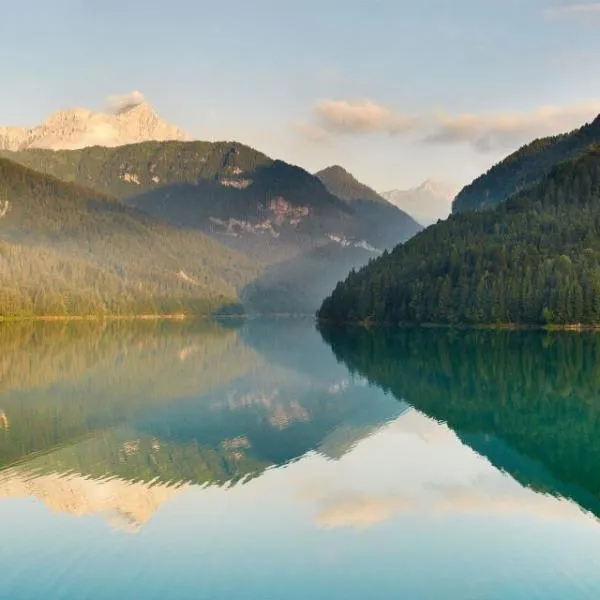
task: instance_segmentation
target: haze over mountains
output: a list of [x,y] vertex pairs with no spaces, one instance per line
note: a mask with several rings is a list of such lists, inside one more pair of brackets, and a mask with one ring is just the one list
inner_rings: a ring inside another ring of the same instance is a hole
[[420,223],[427,226],[440,220],[446,219],[452,210],[452,203],[459,190],[458,186],[429,179],[419,186],[406,190],[392,190],[384,192],[380,195],[396,206],[408,213]]
[[178,312],[184,309],[207,313],[223,304],[236,301],[238,289],[253,279],[262,270],[255,261],[196,231],[174,227],[126,206],[115,198],[32,170],[5,159],[0,159],[0,188],[3,199],[0,205],[0,305],[4,316],[122,313],[128,314]]
[[237,142],[186,141],[187,135],[161,121],[139,93],[116,101],[109,113],[95,113],[81,109],[57,113],[43,126],[29,130],[5,129],[3,157],[4,191],[0,206],[0,231],[5,250],[1,261],[5,280],[1,310],[7,315],[106,313],[118,311],[161,313],[213,310],[219,304],[233,307],[242,301],[247,311],[313,313],[326,293],[351,269],[360,267],[378,254],[408,239],[422,228],[417,222],[337,166],[315,175]]

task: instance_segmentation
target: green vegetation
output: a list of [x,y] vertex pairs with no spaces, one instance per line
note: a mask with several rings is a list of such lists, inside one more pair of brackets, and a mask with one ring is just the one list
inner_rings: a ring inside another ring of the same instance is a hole
[[417,328],[339,328],[321,327],[321,333],[339,359],[351,370],[437,421],[448,423],[462,441],[490,460],[495,466],[534,490],[571,498],[600,517],[600,473],[597,467],[600,456],[600,335],[592,333],[517,331],[448,330]]
[[0,220],[0,273],[6,283],[0,293],[0,317],[182,313],[205,314],[240,314],[240,293],[249,311],[313,314],[328,291],[351,268],[362,266],[376,252],[412,237],[421,227],[411,218],[345,172],[335,179],[336,169],[324,171],[317,178],[302,169],[268,157],[251,148],[235,142],[145,142],[115,148],[91,147],[80,150],[58,151],[35,149],[3,154],[45,176],[2,159],[0,211],[6,206],[9,210]]
[[337,322],[366,321],[397,323],[562,325],[573,324],[600,325],[600,150],[593,149],[583,156],[558,166],[537,185],[516,195],[493,210],[451,216],[448,221],[434,225],[357,272],[352,272],[324,302],[318,314],[321,319]]
[[591,145],[600,143],[600,117],[594,121],[570,133],[536,140],[516,151],[463,189],[454,200],[453,207],[454,213],[495,207],[516,193],[522,191],[538,182],[560,163],[570,160],[585,153]]
[[254,223],[269,215],[269,201],[282,197],[292,206],[306,206],[321,218],[333,215],[339,219],[348,218],[351,212],[345,204],[326,190],[319,180],[302,169],[268,157],[254,149],[235,142],[149,142],[113,148],[95,147],[66,151],[30,150],[8,154],[10,158],[29,167],[67,181],[77,183],[117,197],[163,220],[178,225],[197,227],[212,231],[216,228],[209,218],[247,220]]
[[237,302],[237,290],[260,273],[259,266],[240,254],[199,233],[162,224],[108,196],[30,170],[5,159],[0,160],[0,316],[7,317],[119,314],[209,313],[223,304]]
[[[317,178],[300,168],[269,157],[247,146],[234,142],[149,142],[113,148],[94,147],[66,151],[32,150],[5,153],[9,158],[36,170],[113,195],[155,217],[176,225],[198,228],[225,243],[268,264],[290,259],[298,253],[328,242],[328,233],[366,242],[378,248],[389,247],[414,235],[420,228],[410,217],[346,174],[355,191],[354,203],[336,186],[321,172]],[[273,206],[279,200],[283,200],[288,207]]]
[[30,168],[68,182],[76,183],[122,199],[129,198],[165,185],[195,183],[199,180],[216,181],[228,174],[236,167],[246,172],[269,165],[274,162],[263,154],[248,147],[234,142],[188,142],[168,141],[164,142],[147,142],[110,148],[97,146],[76,150],[56,150],[34,149],[17,152],[4,152],[5,156]]

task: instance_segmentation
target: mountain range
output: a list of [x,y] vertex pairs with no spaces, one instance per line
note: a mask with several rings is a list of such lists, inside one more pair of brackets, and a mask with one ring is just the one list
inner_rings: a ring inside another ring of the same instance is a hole
[[392,190],[383,192],[381,196],[399,208],[405,211],[416,219],[422,225],[426,226],[447,218],[452,209],[452,203],[459,190],[456,186],[449,184],[428,179],[417,187],[405,190]]
[[[249,311],[313,313],[325,295],[344,274],[420,231],[420,224],[337,166],[313,175],[301,168],[270,157],[241,143],[168,140],[139,141],[151,137],[186,137],[158,120],[145,102],[130,102],[105,115],[78,110],[65,112],[69,127],[45,125],[35,130],[19,150],[1,150],[4,188],[0,206],[0,233],[4,249],[1,272],[6,282],[1,303],[3,315],[133,312],[206,312],[218,305],[238,308],[241,300]],[[116,122],[125,128],[116,136],[102,138],[102,144],[89,146],[91,133],[109,130],[94,124]],[[132,138],[136,143],[120,145],[120,141]],[[63,117],[49,122],[63,123]]]

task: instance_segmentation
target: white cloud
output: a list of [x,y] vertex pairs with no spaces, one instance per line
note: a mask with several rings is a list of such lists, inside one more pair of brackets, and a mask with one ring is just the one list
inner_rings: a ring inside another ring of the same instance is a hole
[[394,135],[408,131],[415,126],[415,121],[412,117],[402,114],[391,109],[368,100],[353,102],[342,100],[326,100],[314,106],[314,113],[319,129],[334,135],[345,135],[379,133],[386,133],[390,135]]
[[401,514],[419,514],[423,517],[432,518],[443,518],[459,514],[470,515],[483,514],[490,517],[502,517],[514,515],[522,515],[532,519],[549,521],[572,520],[587,522],[596,518],[583,510],[572,501],[530,491],[524,488],[498,489],[492,477],[489,481],[484,479],[467,484],[449,485],[426,485],[419,490],[407,490],[388,495],[375,495],[355,493],[339,494],[334,498],[322,499],[317,506],[315,521],[318,526],[326,529],[347,528],[362,530],[387,521]]
[[295,126],[296,131],[312,143],[324,145],[333,143],[339,137],[368,135],[375,133],[394,135],[410,132],[419,135],[424,142],[439,144],[468,144],[482,152],[493,150],[513,149],[537,137],[559,134],[575,128],[596,117],[600,112],[600,100],[592,100],[565,106],[541,106],[529,111],[521,111],[486,113],[465,113],[453,114],[443,111],[436,114],[425,114],[418,116],[409,116],[400,111],[386,107],[369,100],[354,102],[343,100],[325,100],[313,108],[313,120]]
[[106,101],[106,110],[111,113],[116,114],[133,107],[140,105],[146,101],[144,94],[137,90],[134,90],[126,94],[109,95]]
[[585,3],[580,3],[557,5],[546,10],[546,15],[550,17],[577,17],[594,15],[595,14],[600,15],[600,2],[587,2]]
[[469,113],[455,115],[439,114],[434,121],[433,131],[426,136],[427,141],[437,143],[469,143],[482,152],[502,148],[511,148],[531,140],[536,137],[551,135],[564,132],[581,125],[587,120],[592,119],[600,113],[600,101],[595,100],[564,107],[542,106],[530,112],[514,112],[481,114]]

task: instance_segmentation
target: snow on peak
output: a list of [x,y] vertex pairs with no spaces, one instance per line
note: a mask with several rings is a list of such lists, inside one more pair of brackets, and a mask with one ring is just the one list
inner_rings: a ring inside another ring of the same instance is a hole
[[448,201],[452,201],[459,191],[458,187],[450,184],[441,182],[431,179],[427,179],[419,186],[414,189],[437,197]]
[[380,194],[387,200],[406,212],[423,225],[428,225],[438,220],[447,218],[451,211],[451,205],[454,198],[459,191],[459,187],[451,184],[436,181],[432,179],[428,179],[417,187],[406,190],[391,190]]

